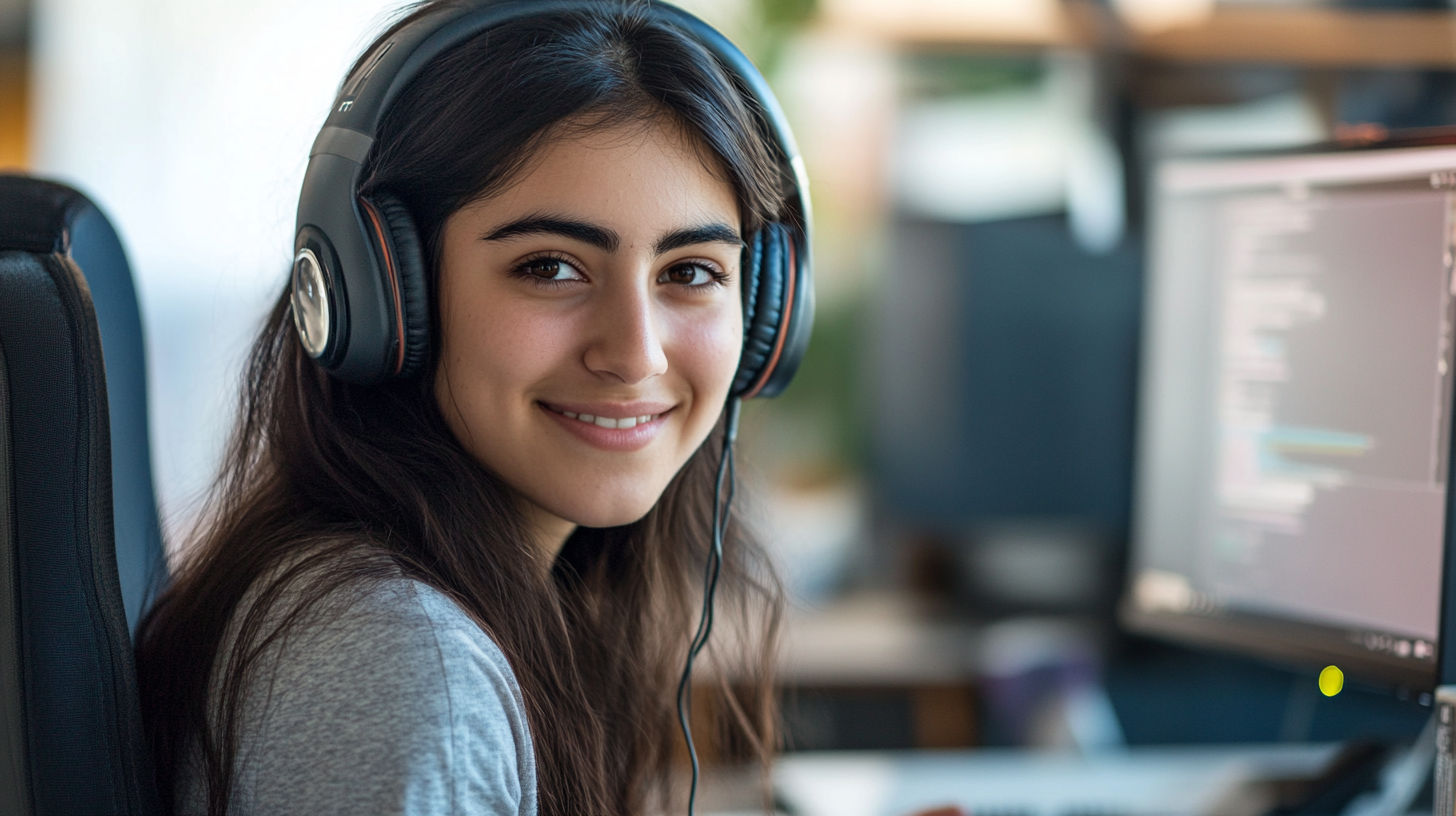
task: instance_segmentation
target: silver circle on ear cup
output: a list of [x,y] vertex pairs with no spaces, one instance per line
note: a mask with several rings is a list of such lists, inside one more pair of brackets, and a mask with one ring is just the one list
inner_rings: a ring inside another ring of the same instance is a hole
[[305,350],[313,358],[319,358],[327,347],[331,325],[329,301],[322,267],[313,251],[304,247],[297,253],[293,269],[291,302],[294,322]]

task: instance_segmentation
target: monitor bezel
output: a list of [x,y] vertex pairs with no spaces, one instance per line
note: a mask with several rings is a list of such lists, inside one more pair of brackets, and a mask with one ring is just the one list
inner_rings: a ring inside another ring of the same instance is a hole
[[[1337,665],[1348,677],[1371,684],[1428,692],[1446,681],[1440,679],[1438,669],[1444,667],[1442,646],[1438,640],[1435,660],[1430,662],[1397,657],[1350,644],[1351,629],[1238,610],[1185,614],[1145,611],[1126,597],[1120,609],[1121,623],[1130,631],[1189,645],[1252,656],[1293,667],[1316,671],[1326,665]],[[1449,553],[1450,543],[1448,534],[1446,548]]]

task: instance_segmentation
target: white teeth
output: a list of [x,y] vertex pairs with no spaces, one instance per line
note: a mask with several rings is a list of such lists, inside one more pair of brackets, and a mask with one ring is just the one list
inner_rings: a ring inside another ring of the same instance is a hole
[[605,417],[601,417],[583,413],[579,413],[563,410],[559,412],[568,417],[590,424],[594,424],[600,427],[611,429],[630,429],[657,419],[661,415],[646,415],[617,419]]

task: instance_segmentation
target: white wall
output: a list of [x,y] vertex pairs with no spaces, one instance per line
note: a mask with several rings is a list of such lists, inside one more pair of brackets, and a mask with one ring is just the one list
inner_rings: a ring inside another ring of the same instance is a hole
[[212,476],[231,417],[242,356],[267,307],[285,280],[292,242],[293,213],[309,147],[344,71],[360,49],[386,24],[398,0],[37,0],[33,20],[33,172],[72,183],[95,198],[111,215],[125,241],[138,282],[149,346],[154,467],[164,518],[174,530],[189,519]]

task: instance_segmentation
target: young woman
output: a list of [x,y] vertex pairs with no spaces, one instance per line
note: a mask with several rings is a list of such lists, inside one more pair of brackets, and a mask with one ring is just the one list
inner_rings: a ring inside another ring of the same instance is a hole
[[[300,209],[300,264],[257,339],[246,373],[241,414],[201,535],[143,624],[138,641],[140,688],[164,797],[177,813],[631,814],[683,807],[682,787],[669,784],[683,754],[675,701],[712,557],[716,510],[737,399],[762,386],[785,349],[791,296],[765,324],[764,287],[808,282],[793,253],[805,247],[798,189],[773,117],[741,71],[725,64],[678,12],[642,2],[543,3],[459,35],[489,2],[424,3],[384,34],[355,66],[316,148],[303,198],[324,196],[314,170],[354,155],[363,169],[332,205],[357,214],[381,258],[382,292],[398,292],[383,376],[363,375],[344,360],[368,333],[361,288],[343,235],[319,238]],[[715,642],[716,711],[726,712],[726,745],[766,760],[776,743],[770,669],[781,595],[761,551],[729,513],[722,536],[717,619],[735,618],[734,638]],[[417,72],[385,101],[375,131],[353,129],[342,116],[368,106],[370,88],[404,70]],[[421,65],[404,61],[427,33],[458,39]],[[421,281],[410,281],[410,254],[418,254]]]

